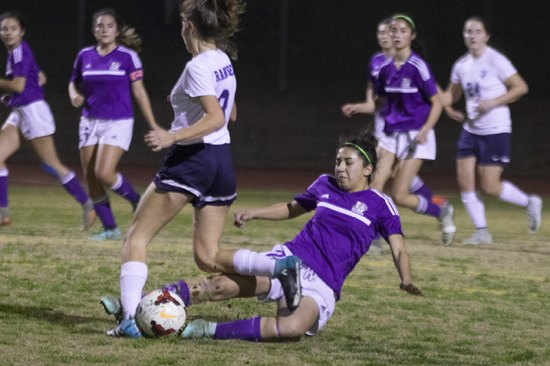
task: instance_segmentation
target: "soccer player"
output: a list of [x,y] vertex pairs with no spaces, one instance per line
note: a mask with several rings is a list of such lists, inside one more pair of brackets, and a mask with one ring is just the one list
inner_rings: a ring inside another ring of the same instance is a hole
[[22,139],[29,141],[41,161],[46,171],[57,177],[63,186],[82,206],[83,214],[83,229],[88,229],[92,224],[95,218],[95,214],[91,200],[83,189],[74,172],[61,163],[57,155],[53,138],[55,130],[55,122],[49,106],[44,99],[44,91],[42,86],[46,83],[46,77],[44,73],[36,62],[29,44],[24,40],[25,28],[20,12],[10,11],[0,14],[0,36],[8,52],[6,71],[6,78],[0,78],[0,90],[6,93],[1,98],[12,110],[0,131],[0,226],[11,224],[11,219],[8,204],[8,179],[9,173],[5,161],[21,147]]
[[[240,275],[222,275],[188,281],[181,280],[165,287],[179,294],[189,306],[206,300],[217,301],[231,298],[257,296],[264,301],[277,301],[277,315],[272,317],[260,316],[247,319],[218,323],[197,319],[190,322],[182,333],[182,338],[210,337],[216,339],[237,339],[253,341],[299,340],[304,334],[313,335],[324,327],[333,314],[336,302],[340,299],[343,283],[369,248],[373,239],[378,235],[382,235],[390,245],[396,269],[400,279],[400,288],[414,295],[422,295],[421,291],[412,284],[409,257],[405,247],[398,211],[389,197],[370,188],[370,181],[377,162],[376,147],[377,142],[373,135],[368,132],[360,136],[341,142],[336,156],[334,176],[322,175],[303,192],[289,202],[282,202],[266,207],[234,212],[234,224],[241,228],[250,220],[286,220],[314,211],[314,215],[295,238],[275,246],[270,252],[258,253],[246,249],[224,250],[226,260]],[[301,300],[291,308],[284,285],[279,279],[272,278],[283,259],[290,261],[298,257],[302,266],[297,268],[296,275],[301,291],[296,294]]]
[[[395,51],[391,37],[391,28],[392,18],[386,18],[378,23],[376,36],[380,51],[375,53],[370,60],[368,69],[369,75],[367,82],[366,95],[365,102],[344,104],[341,108],[343,114],[347,117],[352,117],[352,115],[359,113],[366,113],[365,108],[368,109],[369,103],[374,103],[377,81],[379,72],[382,65],[395,55]],[[409,189],[412,194],[421,196],[424,201],[428,202],[432,201],[432,193],[430,189],[417,174],[413,179]],[[378,112],[374,114],[374,135],[379,140],[384,134],[384,119]],[[370,251],[379,253],[382,249],[381,240],[375,240]],[[382,159],[387,150],[382,149],[377,149],[378,158]]]
[[391,26],[391,36],[395,54],[381,65],[376,86],[376,100],[367,101],[361,110],[366,113],[373,113],[378,110],[384,121],[384,133],[380,136],[379,147],[382,151],[372,185],[377,190],[382,191],[387,181],[393,176],[391,194],[398,205],[409,208],[419,213],[435,217],[439,220],[442,232],[441,243],[447,245],[452,243],[456,230],[454,223],[454,209],[447,201],[437,204],[420,195],[412,194],[409,189],[414,178],[420,169],[424,160],[434,160],[436,153],[436,141],[433,129],[439,118],[442,108],[435,79],[429,66],[412,48],[416,35],[416,24],[410,16],[403,14],[393,15]]
[[128,150],[132,139],[134,119],[132,104],[132,93],[150,128],[156,129],[157,125],[143,81],[143,71],[141,62],[137,52],[140,50],[141,38],[135,33],[134,29],[124,25],[114,10],[104,9],[95,13],[93,17],[92,29],[98,45],[87,47],[80,51],[75,61],[68,89],[69,96],[73,106],[82,109],[79,131],[80,138],[79,145],[81,163],[95,210],[103,225],[103,231],[90,237],[93,240],[119,240],[121,236],[113,215],[106,189],[111,189],[131,203],[134,211],[141,197],[126,178],[117,171],[117,166],[124,152]]
[[147,134],[145,140],[154,151],[170,148],[164,164],[144,194],[125,237],[120,277],[121,297],[124,311],[123,322],[108,334],[115,336],[134,336],[125,332],[127,324],[131,325],[148,273],[146,261],[146,247],[162,227],[172,220],[189,202],[194,207],[194,220],[193,249],[195,261],[200,269],[207,272],[224,272],[232,270],[219,263],[219,243],[228,209],[237,196],[231,153],[230,136],[227,126],[230,120],[236,120],[236,107],[234,103],[236,88],[236,79],[229,55],[236,58],[236,49],[230,39],[238,29],[239,15],[245,9],[240,0],[217,0],[206,3],[196,0],[185,0],[181,5],[182,37],[188,52],[193,55],[169,96],[175,115],[171,130],[156,129]]
[[541,224],[542,199],[535,195],[528,195],[512,183],[502,179],[502,172],[510,161],[511,123],[509,104],[519,99],[528,92],[528,86],[512,64],[505,56],[488,45],[490,33],[484,20],[479,17],[471,17],[465,21],[463,31],[464,42],[468,50],[467,54],[457,60],[452,69],[449,86],[443,95],[444,103],[450,105],[456,102],[464,95],[466,103],[467,118],[462,112],[454,110],[450,117],[464,124],[457,145],[457,178],[463,204],[476,229],[472,236],[463,242],[467,245],[492,244],[492,237],[487,227],[484,204],[476,192],[476,171],[482,191],[503,201],[526,208],[528,219],[528,227],[531,232],[536,232]]

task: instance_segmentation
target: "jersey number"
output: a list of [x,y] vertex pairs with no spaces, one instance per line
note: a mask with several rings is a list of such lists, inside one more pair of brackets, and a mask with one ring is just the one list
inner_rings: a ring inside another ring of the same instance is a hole
[[468,82],[467,84],[466,82],[466,93],[468,97],[473,98],[478,97],[479,99],[480,95],[479,84],[477,83],[472,83]]
[[220,105],[225,115],[226,113],[226,109],[228,104],[229,98],[229,91],[226,89],[224,89],[218,99]]

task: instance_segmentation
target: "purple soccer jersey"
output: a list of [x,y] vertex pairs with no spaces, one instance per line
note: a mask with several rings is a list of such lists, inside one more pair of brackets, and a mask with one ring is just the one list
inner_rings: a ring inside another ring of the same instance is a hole
[[289,249],[318,274],[335,292],[338,298],[345,279],[369,248],[373,239],[379,234],[386,239],[393,234],[402,234],[401,224],[398,212],[392,200],[387,196],[374,190],[368,190],[357,192],[346,192],[339,188],[334,177],[327,175],[322,175],[303,193],[295,197],[296,201],[307,210],[316,210],[314,215],[295,238],[286,243]]
[[385,121],[385,126],[384,130],[386,134],[414,130],[419,130],[425,124],[431,109],[431,105],[430,98],[437,93],[436,82],[432,72],[427,63],[415,53],[413,51],[407,61],[403,64],[399,70],[395,66],[393,57],[381,66],[378,78],[377,95],[388,98],[380,113],[383,117]]
[[369,64],[369,75],[370,81],[373,85],[373,89],[376,93],[378,82],[378,78],[380,70],[383,64],[388,60],[382,51],[373,54],[371,58]]
[[82,115],[86,117],[115,120],[133,118],[131,83],[143,78],[142,63],[136,51],[123,46],[118,46],[109,54],[102,56],[98,53],[95,46],[81,50],[74,64],[71,79],[74,83],[78,84],[85,98]]
[[43,89],[38,82],[38,75],[41,70],[35,60],[31,49],[27,42],[23,40],[21,43],[10,52],[8,54],[6,69],[6,77],[8,80],[12,80],[17,77],[24,77],[26,80],[25,87],[22,93],[12,93],[7,106],[14,107],[18,107],[26,105],[36,101],[44,99],[44,93]]

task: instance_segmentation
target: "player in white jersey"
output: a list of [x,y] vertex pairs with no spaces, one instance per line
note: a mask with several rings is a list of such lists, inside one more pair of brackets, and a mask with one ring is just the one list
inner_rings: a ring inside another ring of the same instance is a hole
[[465,239],[464,244],[492,244],[492,237],[487,227],[484,204],[476,192],[476,170],[480,187],[482,191],[503,201],[526,208],[529,222],[529,230],[536,233],[541,223],[542,202],[539,196],[527,194],[510,182],[501,179],[504,168],[510,161],[511,122],[509,104],[519,99],[528,92],[528,86],[512,64],[505,56],[488,45],[490,35],[485,22],[480,17],[471,17],[465,21],[463,31],[464,41],[469,52],[457,60],[452,69],[450,83],[443,97],[443,104],[450,105],[456,102],[464,95],[466,103],[466,117],[461,111],[451,110],[448,116],[464,124],[459,138],[457,156],[457,178],[462,201],[476,229],[472,237]]
[[[227,124],[237,119],[235,102],[236,80],[231,62],[226,52],[236,58],[236,51],[229,38],[237,31],[240,13],[245,9],[240,0],[215,0],[205,5],[203,1],[187,0],[181,4],[182,36],[187,50],[192,56],[169,96],[174,112],[174,118],[170,131],[159,129],[149,132],[144,140],[155,151],[170,148],[164,164],[144,194],[125,237],[120,278],[121,300],[124,311],[122,323],[107,333],[112,336],[137,336],[135,323],[133,318],[147,278],[146,247],[162,227],[169,223],[189,202],[194,208],[193,254],[198,267],[205,272],[221,272],[226,269],[220,265],[218,256],[220,239],[229,207],[236,198],[236,189]],[[104,297],[102,303],[108,311],[110,304]]]
[[79,129],[79,145],[82,169],[87,181],[90,194],[94,202],[94,208],[103,225],[103,231],[90,237],[93,240],[117,240],[122,237],[115,221],[107,193],[108,188],[127,200],[135,211],[141,196],[136,192],[130,183],[117,169],[118,164],[122,156],[129,148],[133,132],[134,116],[132,102],[133,95],[149,127],[153,129],[158,128],[143,81],[143,68],[137,52],[140,50],[141,39],[132,29],[125,25],[113,9],[102,9],[94,14],[92,28],[97,44],[80,51],[74,64],[68,89],[70,100],[74,107],[82,107],[82,114]]

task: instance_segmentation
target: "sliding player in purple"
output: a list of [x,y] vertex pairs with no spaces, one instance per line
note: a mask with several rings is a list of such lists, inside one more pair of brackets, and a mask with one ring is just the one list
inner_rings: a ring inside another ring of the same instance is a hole
[[90,237],[93,240],[117,240],[121,238],[110,204],[106,189],[110,189],[129,201],[135,211],[141,196],[136,192],[128,180],[116,168],[122,156],[129,148],[133,136],[134,115],[132,105],[133,94],[150,128],[155,129],[157,125],[143,81],[143,73],[142,64],[137,52],[140,50],[141,38],[134,33],[134,29],[124,25],[116,12],[111,9],[104,9],[95,13],[93,17],[92,29],[98,45],[87,47],[80,51],[75,61],[68,90],[72,105],[77,108],[82,107],[82,114],[79,127],[79,145],[82,168],[87,180],[89,191],[94,203],[95,210],[103,225],[103,231]]
[[441,244],[448,245],[452,243],[456,231],[453,206],[444,200],[440,206],[420,195],[416,195],[409,192],[412,181],[422,166],[424,160],[434,160],[436,155],[436,141],[433,129],[440,116],[442,108],[433,74],[429,66],[412,48],[416,35],[416,24],[410,16],[403,14],[393,15],[391,26],[391,35],[396,54],[382,65],[379,73],[375,101],[368,103],[364,110],[367,113],[373,113],[378,110],[384,121],[384,132],[379,141],[379,148],[386,151],[380,157],[372,187],[382,192],[387,181],[393,177],[391,192],[392,196],[398,205],[409,208],[419,213],[434,217],[439,220],[442,233]]
[[[337,152],[335,163],[334,176],[322,175],[302,193],[289,202],[283,202],[267,207],[244,210],[235,213],[235,225],[242,228],[247,222],[254,220],[286,220],[314,211],[314,215],[295,238],[274,247],[268,253],[257,253],[244,249],[236,250],[231,258],[237,273],[251,275],[264,271],[264,277],[239,277],[226,275],[189,281],[190,292],[184,281],[179,281],[176,287],[184,297],[187,292],[191,304],[206,300],[216,301],[237,297],[257,296],[263,301],[277,301],[277,316],[264,316],[219,323],[198,319],[188,323],[182,334],[182,338],[210,337],[216,339],[240,339],[250,341],[295,341],[306,335],[313,335],[324,328],[334,312],[336,303],[340,298],[344,281],[370,247],[372,240],[379,235],[383,236],[389,243],[400,282],[400,288],[414,295],[422,295],[421,291],[412,284],[409,257],[404,243],[398,211],[389,197],[370,188],[371,178],[376,166],[376,139],[369,132],[342,142]],[[280,282],[269,276],[277,265],[275,258],[291,258],[298,257],[301,262],[299,277],[302,288],[300,303],[294,311],[289,311]]]
[[[387,18],[378,23],[376,36],[380,51],[374,54],[371,58],[369,64],[369,77],[367,83],[366,94],[366,98],[364,102],[354,103],[348,103],[342,106],[342,113],[347,117],[351,117],[355,114],[362,113],[366,113],[369,107],[369,103],[373,103],[375,98],[375,91],[377,88],[377,81],[381,66],[394,56],[395,51],[391,37],[391,28],[392,18]],[[413,179],[409,190],[413,194],[422,196],[428,202],[432,201],[432,191],[428,188],[417,174]],[[374,135],[379,140],[384,134],[384,118],[378,113],[374,113]],[[376,240],[373,244],[370,252],[377,253],[381,252],[382,248],[380,240]],[[377,152],[379,159],[384,160],[383,155],[388,152],[383,149],[378,149]]]
[[9,173],[5,161],[21,147],[22,139],[29,141],[41,161],[46,171],[57,177],[67,191],[81,204],[83,212],[83,229],[88,229],[96,218],[92,203],[87,194],[83,189],[74,172],[61,163],[57,155],[53,137],[56,126],[50,107],[44,99],[44,91],[42,87],[46,82],[46,76],[36,62],[29,44],[24,39],[25,29],[21,14],[13,10],[0,15],[0,36],[8,52],[6,71],[6,79],[0,79],[0,92],[6,93],[1,98],[12,110],[0,131],[0,226],[11,224],[10,212],[8,208],[8,179]]
[[490,34],[485,21],[478,17],[471,17],[464,22],[463,34],[465,44],[468,50],[467,54],[458,59],[452,69],[449,86],[443,95],[444,103],[450,105],[459,100],[463,94],[466,102],[467,119],[461,111],[454,111],[450,117],[464,124],[457,145],[457,178],[463,204],[476,229],[473,235],[464,241],[466,245],[492,244],[492,237],[487,227],[484,204],[476,192],[476,173],[482,191],[503,201],[526,208],[530,232],[536,232],[541,224],[542,199],[535,195],[528,195],[509,181],[502,180],[502,172],[510,161],[511,123],[509,104],[519,99],[528,92],[528,86],[512,64],[505,56],[488,45]]
[[[144,140],[155,151],[170,148],[163,165],[145,192],[125,237],[120,277],[121,299],[124,311],[123,321],[107,334],[114,336],[136,336],[134,317],[147,278],[146,247],[159,231],[168,223],[188,204],[193,205],[193,250],[195,262],[201,270],[215,273],[233,271],[220,262],[219,247],[226,216],[230,206],[237,196],[233,167],[228,122],[236,120],[235,97],[237,82],[229,55],[236,58],[236,49],[230,39],[238,29],[239,16],[244,10],[244,6],[240,0],[215,0],[207,2],[196,0],[185,0],[180,7],[182,22],[182,37],[187,50],[192,56],[169,95],[175,115],[170,131],[159,129],[149,132]],[[102,302],[107,311],[112,308],[110,300],[103,297]]]

